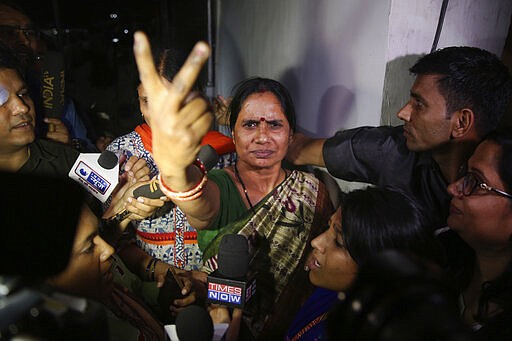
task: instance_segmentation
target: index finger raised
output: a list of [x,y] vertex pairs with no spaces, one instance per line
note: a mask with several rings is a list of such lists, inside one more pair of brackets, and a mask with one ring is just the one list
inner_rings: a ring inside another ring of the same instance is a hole
[[135,32],[134,37],[134,44],[133,49],[136,62],[139,73],[139,77],[141,82],[144,86],[148,93],[153,93],[158,87],[161,83],[159,76],[157,72],[154,64],[150,46],[148,39],[143,32]]

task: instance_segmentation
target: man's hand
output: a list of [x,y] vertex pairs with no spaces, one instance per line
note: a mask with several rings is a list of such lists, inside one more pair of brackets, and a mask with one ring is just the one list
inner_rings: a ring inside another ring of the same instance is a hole
[[144,33],[136,32],[134,36],[134,53],[139,73],[140,80],[148,95],[148,114],[151,118],[153,141],[153,156],[161,173],[165,176],[181,175],[186,167],[194,162],[199,151],[201,139],[211,127],[212,119],[209,103],[201,97],[197,97],[187,100],[191,89],[209,55],[210,50],[207,44],[203,42],[197,43],[181,69],[171,83],[160,76],[155,68],[148,39]]
[[290,163],[297,165],[312,165],[321,167],[325,167],[325,163],[323,157],[323,146],[325,142],[325,139],[316,139],[308,136],[301,133],[295,133],[293,136],[293,142],[289,145],[287,153],[286,158]]
[[70,141],[69,132],[67,128],[60,119],[54,118],[44,118],[44,122],[48,124],[48,130],[46,136],[47,139],[51,140],[65,144],[69,144]]
[[221,323],[230,323],[231,321],[231,316],[227,306],[220,305],[216,304],[212,304],[208,305],[207,309],[212,320],[214,324]]
[[207,293],[207,289],[206,285],[208,276],[205,272],[199,271],[188,271],[176,269],[176,271],[181,279],[184,286],[181,293],[185,297],[178,299],[174,300],[169,308],[172,314],[172,315],[176,316],[183,308],[194,303],[201,304],[206,300]]
[[225,341],[234,341],[239,340],[239,336],[240,326],[242,319],[243,314],[243,310],[238,308],[234,308],[231,315],[226,306],[214,304],[210,304],[208,307],[208,311],[212,320],[214,324],[219,323],[229,323],[228,329],[225,334]]

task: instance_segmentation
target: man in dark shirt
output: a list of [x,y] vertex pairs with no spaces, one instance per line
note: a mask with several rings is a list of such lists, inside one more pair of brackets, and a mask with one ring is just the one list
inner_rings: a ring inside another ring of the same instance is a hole
[[11,51],[4,47],[0,47],[0,170],[5,171],[48,176],[66,176],[73,165],[78,155],[77,151],[62,144],[50,141],[35,139],[35,115],[34,104],[31,98],[26,84],[22,78],[18,63]]
[[410,71],[417,76],[410,92],[410,101],[396,114],[405,124],[399,127],[361,127],[340,132],[328,139],[314,139],[301,134],[295,134],[294,141],[288,152],[288,160],[297,165],[308,164],[325,167],[335,177],[349,181],[360,181],[382,186],[399,186],[423,200],[436,228],[445,226],[450,197],[446,190],[447,185],[458,178],[460,170],[484,135],[496,128],[512,97],[512,79],[505,65],[494,55],[487,51],[471,47],[449,47],[429,54],[419,59]]
[[[0,42],[11,50],[15,51],[25,73],[24,77],[31,91],[32,99],[35,103],[37,113],[44,113],[41,94],[41,68],[49,67],[54,72],[65,65],[59,65],[59,53],[52,52],[48,53],[45,42],[31,20],[17,4],[0,2]],[[65,96],[61,117],[56,117],[59,113],[55,112],[49,117],[37,117],[38,125],[36,131],[41,137],[73,146],[82,151],[96,152],[96,148],[87,136],[87,128],[82,119],[76,110],[74,102],[69,96]],[[46,58],[49,62],[45,63]]]

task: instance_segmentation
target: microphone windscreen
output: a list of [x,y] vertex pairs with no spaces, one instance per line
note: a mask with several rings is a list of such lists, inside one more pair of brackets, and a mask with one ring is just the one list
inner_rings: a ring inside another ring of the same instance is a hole
[[153,199],[157,199],[166,195],[161,191],[160,186],[158,181],[155,177],[151,182],[143,185],[137,188],[133,191],[133,196],[136,198],[140,196],[147,198]]
[[211,170],[217,163],[219,158],[219,156],[217,152],[210,144],[206,144],[206,145],[201,146],[200,150],[198,154],[198,158],[204,165],[207,170]]
[[98,164],[102,167],[106,169],[111,169],[115,167],[118,163],[118,159],[115,153],[112,152],[108,150],[106,150],[102,152],[98,158]]
[[212,320],[209,314],[205,309],[195,305],[190,305],[182,310],[177,316],[175,321],[176,331],[180,341],[211,341],[214,334],[214,328]]
[[216,150],[217,154],[222,155],[230,153],[235,152],[235,146],[232,138],[225,135],[215,130],[211,130],[206,133],[201,142],[201,145],[209,144]]
[[247,276],[249,259],[248,242],[244,235],[237,234],[227,234],[221,239],[218,254],[218,269],[219,273],[226,278],[233,279],[245,278]]

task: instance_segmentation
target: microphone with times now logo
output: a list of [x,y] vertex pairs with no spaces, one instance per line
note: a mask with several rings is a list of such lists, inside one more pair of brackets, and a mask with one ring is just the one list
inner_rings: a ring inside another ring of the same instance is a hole
[[227,234],[222,239],[220,243],[218,255],[218,269],[208,276],[207,285],[207,298],[210,303],[219,304],[242,309],[255,293],[256,289],[256,282],[254,278],[248,278],[247,274],[248,272],[249,254],[248,241],[243,235],[235,234]]

